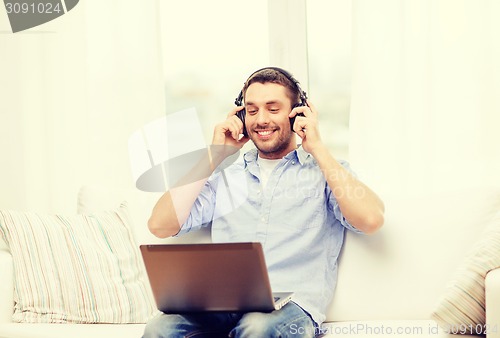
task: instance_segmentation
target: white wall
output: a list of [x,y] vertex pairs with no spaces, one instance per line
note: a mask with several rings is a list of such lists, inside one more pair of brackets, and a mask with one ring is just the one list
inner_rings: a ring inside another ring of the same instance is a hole
[[500,186],[500,134],[498,130],[500,123],[500,3],[496,1],[454,0],[433,1],[358,0],[353,2],[353,65],[350,156],[353,164],[377,191],[389,194],[416,194],[484,186]]
[[53,212],[74,212],[78,188],[83,184],[90,183],[106,184],[113,187],[132,186],[127,148],[128,137],[137,127],[164,113],[164,106],[156,11],[157,2],[143,2],[139,7],[135,1],[89,1],[80,2],[72,11],[54,21],[27,31],[12,34],[5,12],[0,9],[0,130],[2,159],[0,169],[0,207],[6,209],[35,210]]
[[[12,34],[5,11],[0,11],[0,208],[73,213],[77,189],[83,184],[94,183],[123,188],[133,186],[126,143],[132,132],[166,113],[162,63],[169,55],[162,55],[158,1],[139,2],[131,0],[111,1],[83,0],[69,13],[51,22],[28,31]],[[499,124],[500,30],[497,18],[500,14],[499,3],[494,1],[352,1],[353,68],[350,155],[355,170],[377,191],[406,191],[423,190],[430,182],[436,191],[460,184],[472,185],[498,182],[500,143],[497,128]],[[295,47],[291,38],[280,49],[272,50],[280,36],[276,32],[268,34],[271,62],[286,67],[296,65],[298,78],[305,83],[304,66],[308,55],[301,54],[295,59],[288,58],[282,50],[304,45],[304,35]],[[276,26],[280,11],[275,5],[296,6],[291,12],[303,19],[301,8],[305,0],[286,2],[279,0],[269,7],[269,28]],[[227,44],[235,50],[247,53],[244,34],[240,39]],[[333,43],[327,31],[322,39],[326,47]],[[228,110],[237,92],[232,92],[227,102]]]

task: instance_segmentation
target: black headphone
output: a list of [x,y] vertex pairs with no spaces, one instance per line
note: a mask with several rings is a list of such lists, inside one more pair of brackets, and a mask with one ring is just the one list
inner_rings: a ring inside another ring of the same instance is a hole
[[[306,92],[302,90],[300,86],[298,81],[288,72],[282,68],[274,67],[266,67],[258,70],[251,74],[245,82],[245,84],[257,73],[263,70],[269,69],[274,70],[282,74],[293,83],[298,91],[300,99],[300,102],[292,106],[292,109],[296,107],[303,106],[307,106],[307,96]],[[245,121],[246,109],[241,109],[243,110],[238,111],[236,115],[243,123],[243,133],[245,137],[249,137],[246,128]],[[238,107],[243,105],[243,88],[235,100],[235,103]],[[290,126],[293,132],[293,125],[295,121],[296,116],[305,116],[300,113],[290,119]]]

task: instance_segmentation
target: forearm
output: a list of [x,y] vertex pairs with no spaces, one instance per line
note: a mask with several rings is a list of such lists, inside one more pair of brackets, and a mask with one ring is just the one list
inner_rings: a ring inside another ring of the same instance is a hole
[[384,205],[380,198],[367,186],[356,178],[335,159],[324,145],[322,145],[313,149],[312,154],[318,163],[325,177],[327,182],[333,193],[345,218],[351,225],[367,234],[371,234],[380,228],[384,221]]
[[214,151],[212,146],[212,151],[208,151],[205,157],[193,166],[191,171],[185,175],[182,179],[166,192],[161,197],[153,208],[151,216],[148,222],[148,227],[151,233],[158,237],[163,238],[173,236],[179,232],[181,225],[185,223],[196,200],[208,179],[215,169],[227,156],[223,153],[219,151]]
[[170,237],[178,233],[182,224],[187,220],[190,211],[195,201],[206,181],[206,178],[186,185],[171,189],[163,194],[154,207],[150,218],[148,222],[148,227],[151,233],[160,238]]

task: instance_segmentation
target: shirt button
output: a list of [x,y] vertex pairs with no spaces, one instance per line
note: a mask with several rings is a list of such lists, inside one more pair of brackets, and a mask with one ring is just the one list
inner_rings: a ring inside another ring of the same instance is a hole
[[295,161],[294,161],[291,162],[293,166],[295,163]]

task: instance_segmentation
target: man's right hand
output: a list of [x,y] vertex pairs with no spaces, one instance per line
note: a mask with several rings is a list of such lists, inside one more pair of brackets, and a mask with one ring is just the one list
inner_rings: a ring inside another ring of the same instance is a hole
[[241,120],[236,116],[236,113],[244,108],[244,106],[238,106],[233,109],[227,116],[226,120],[216,125],[214,129],[213,137],[212,141],[212,145],[216,145],[231,146],[229,148],[234,148],[233,153],[239,150],[248,142],[249,138],[247,137],[241,136],[243,133],[243,124]]

